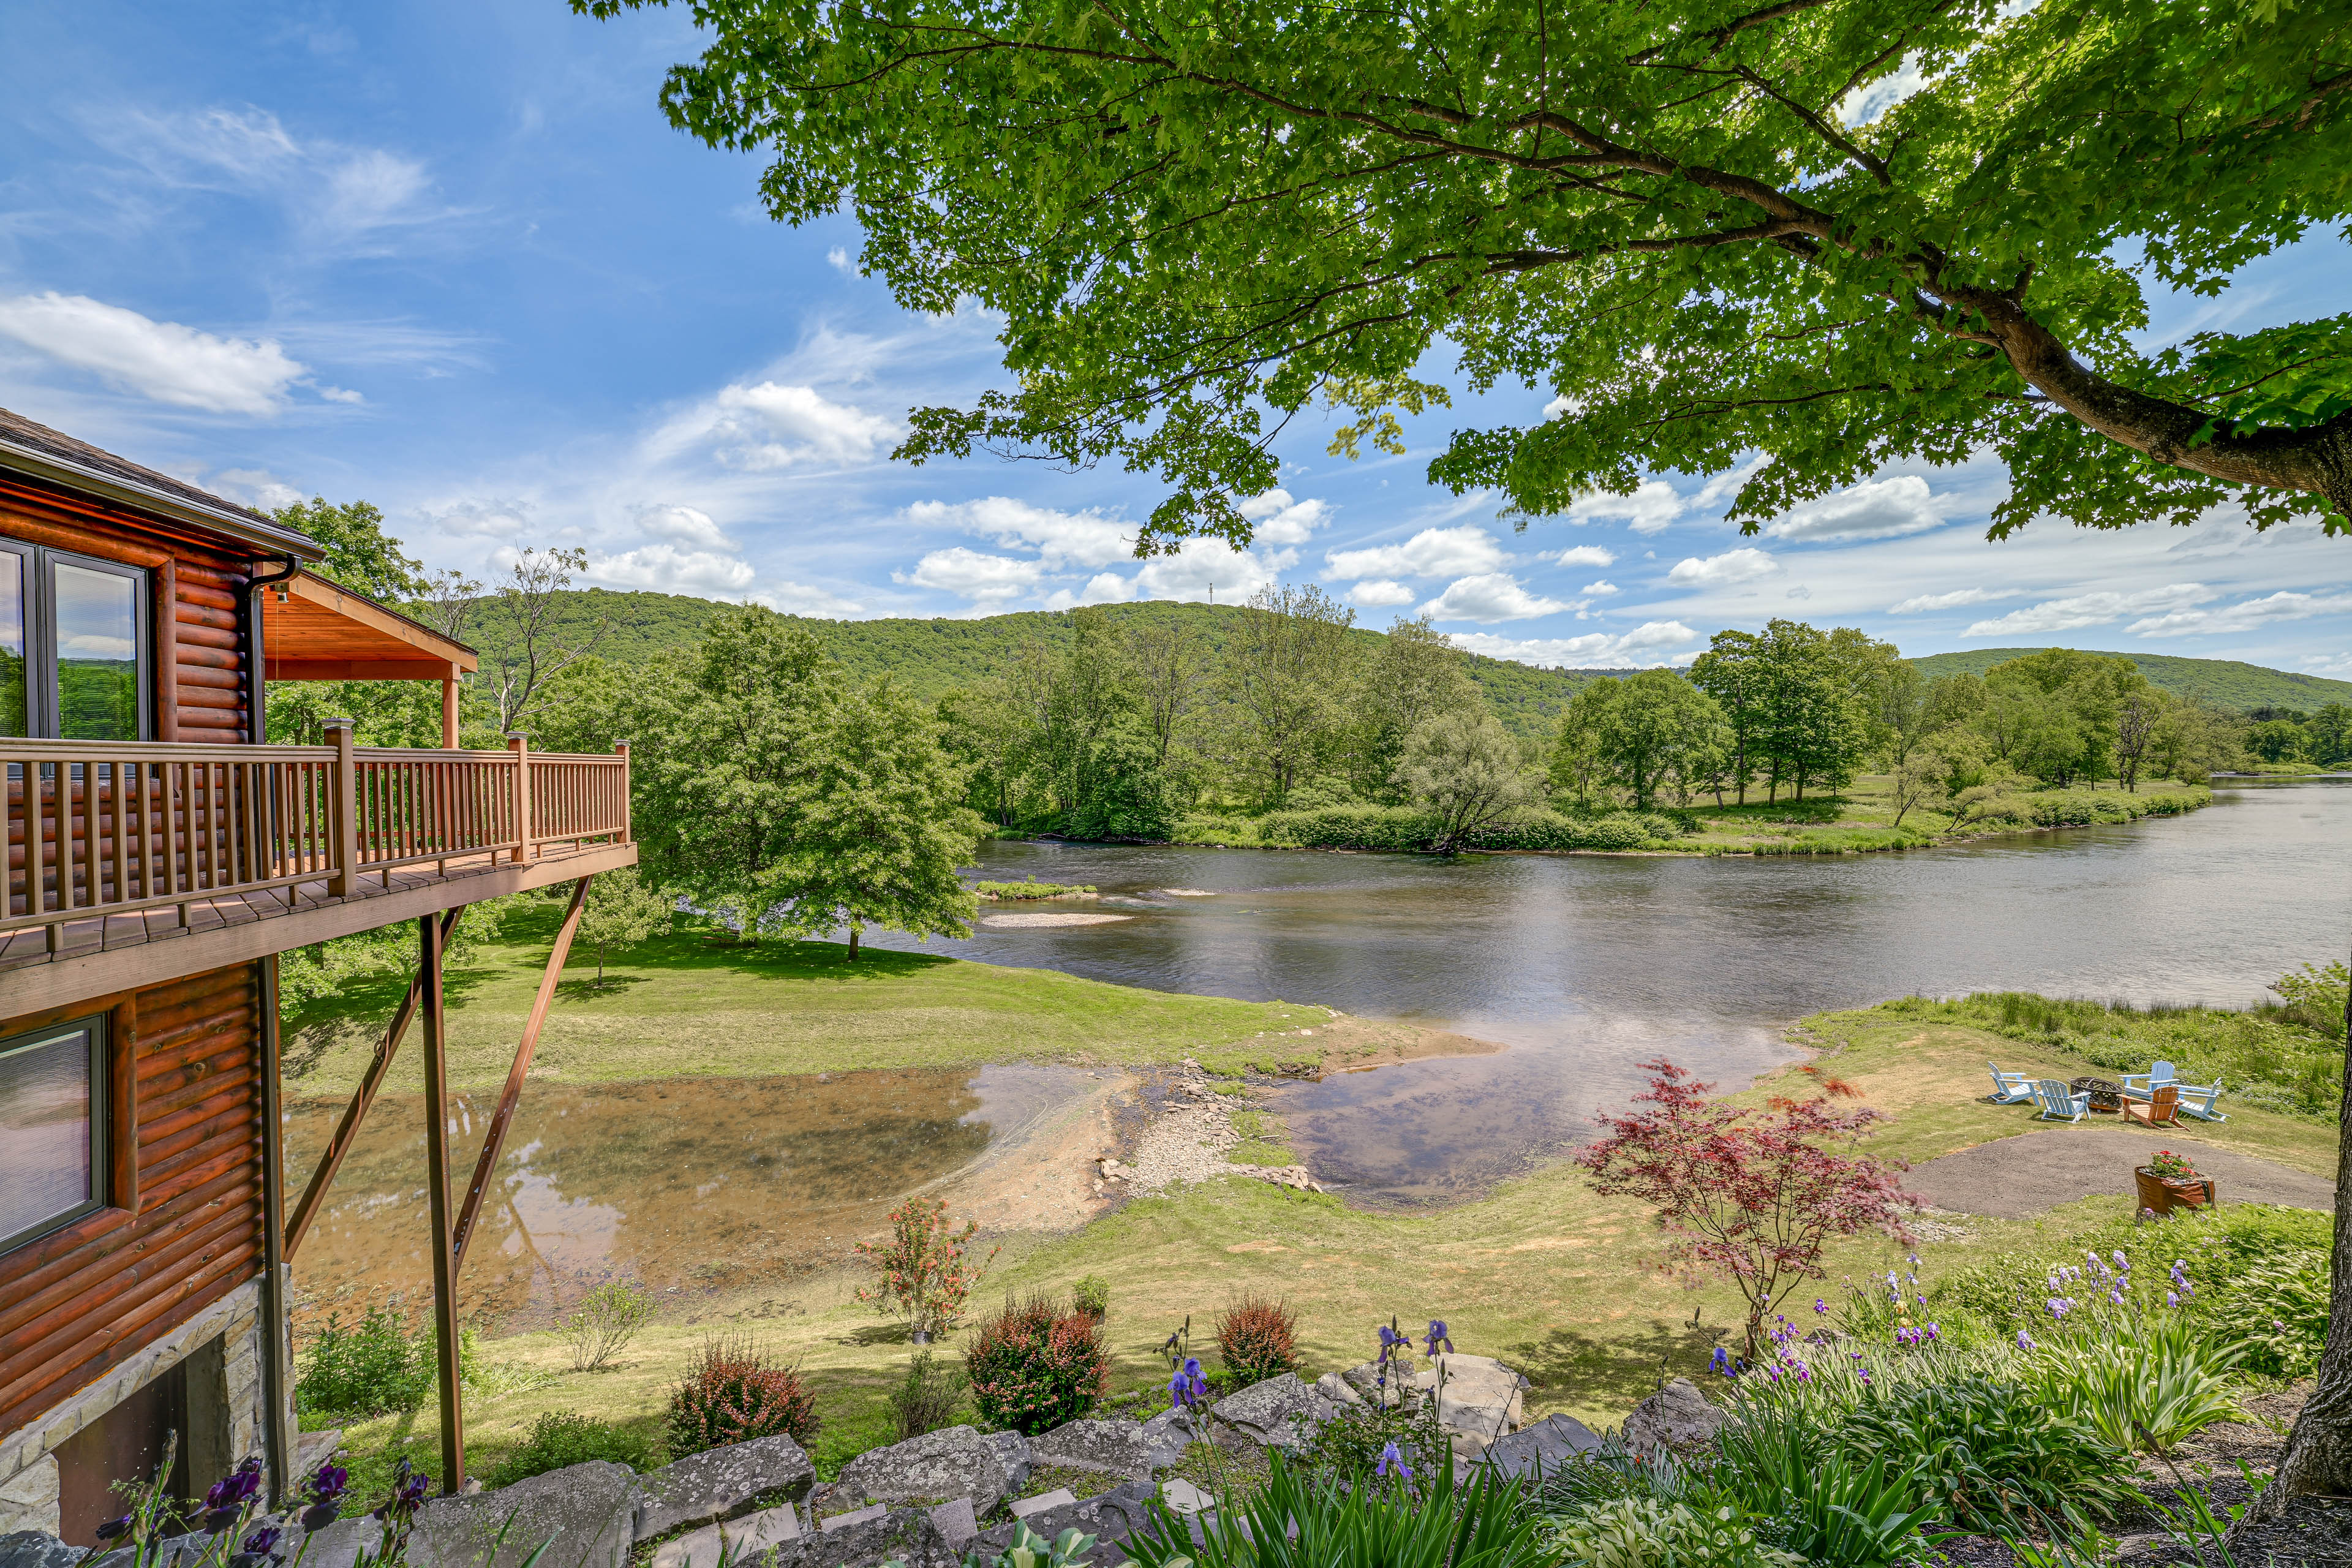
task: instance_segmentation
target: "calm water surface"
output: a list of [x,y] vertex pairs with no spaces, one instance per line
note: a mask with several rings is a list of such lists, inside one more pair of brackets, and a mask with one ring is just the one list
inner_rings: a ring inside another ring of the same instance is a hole
[[1411,857],[1009,843],[983,847],[982,875],[1096,884],[1103,900],[1078,908],[1135,917],[1117,923],[1058,929],[989,929],[929,949],[1169,990],[1308,1002],[1457,1029],[1512,1047],[1498,1056],[1411,1063],[1346,1075],[1286,1092],[1293,1139],[1318,1170],[1362,1199],[1409,1202],[1458,1198],[1582,1135],[1597,1105],[1620,1100],[1638,1080],[1635,1064],[1663,1052],[1712,1078],[1739,1079],[1787,1057],[1780,1028],[1801,1015],[1908,994],[2012,988],[2105,998],[2245,1004],[2285,968],[2342,953],[2352,931],[2352,779],[2222,787],[2215,806],[2185,817],[2032,835],[1901,855],[1809,858],[1486,856],[1449,862]]

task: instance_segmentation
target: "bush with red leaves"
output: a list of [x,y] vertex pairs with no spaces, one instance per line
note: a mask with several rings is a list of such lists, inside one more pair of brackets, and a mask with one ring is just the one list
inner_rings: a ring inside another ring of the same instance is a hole
[[1214,1335],[1224,1363],[1244,1387],[1297,1369],[1296,1315],[1285,1303],[1249,1294],[1227,1308],[1218,1320]]
[[748,1341],[712,1339],[706,1342],[698,1358],[672,1394],[667,1417],[668,1452],[673,1460],[722,1446],[785,1434],[805,1445],[818,1431],[814,1392],[793,1368],[774,1364],[766,1353]]
[[1002,1313],[979,1328],[966,1355],[973,1404],[991,1423],[1034,1436],[1086,1414],[1102,1394],[1108,1373],[1108,1354],[1101,1338],[1099,1320],[1038,1296],[1016,1305],[1009,1298]]

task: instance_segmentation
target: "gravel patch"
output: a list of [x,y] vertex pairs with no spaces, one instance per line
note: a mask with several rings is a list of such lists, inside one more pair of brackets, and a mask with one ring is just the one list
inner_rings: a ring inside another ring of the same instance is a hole
[[979,923],[991,929],[1027,929],[1082,926],[1129,921],[1136,917],[1122,914],[1054,912],[994,914],[982,917]]

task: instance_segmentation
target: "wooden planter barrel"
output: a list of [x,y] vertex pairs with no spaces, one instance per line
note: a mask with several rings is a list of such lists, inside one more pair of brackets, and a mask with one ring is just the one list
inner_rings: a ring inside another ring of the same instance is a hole
[[2210,1178],[2200,1175],[2180,1180],[2156,1176],[2147,1166],[2135,1169],[2139,1208],[2164,1215],[2177,1209],[2193,1209],[2212,1206],[2217,1203],[2215,1185]]

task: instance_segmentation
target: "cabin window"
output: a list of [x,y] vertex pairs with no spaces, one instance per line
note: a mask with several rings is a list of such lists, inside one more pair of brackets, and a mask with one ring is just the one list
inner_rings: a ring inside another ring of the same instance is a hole
[[93,1017],[0,1039],[0,1250],[6,1250],[106,1205],[107,1190],[105,1020]]
[[135,568],[0,540],[0,734],[100,741],[138,741],[146,736],[146,576]]

